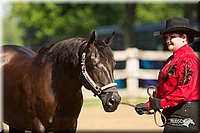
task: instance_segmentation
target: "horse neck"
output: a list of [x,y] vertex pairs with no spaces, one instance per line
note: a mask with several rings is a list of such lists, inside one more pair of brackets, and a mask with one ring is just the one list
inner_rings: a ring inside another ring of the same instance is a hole
[[76,93],[80,91],[81,89],[82,84],[80,82],[79,78],[80,72],[78,71],[81,71],[74,68],[73,68],[69,70],[64,70],[66,69],[61,68],[58,66],[54,66],[52,69],[52,85],[53,89],[57,96],[60,96],[58,97],[66,99],[66,94],[70,99],[70,96],[72,96]]
[[[59,45],[54,44],[49,47],[45,47],[38,52],[38,58],[39,62],[43,65],[51,64],[51,87],[56,94],[58,97],[58,95],[62,97],[62,95],[66,94],[71,96],[74,93],[78,93],[76,92],[80,91],[82,84],[81,84],[79,79],[80,73],[80,66],[78,63],[77,58],[73,58],[77,56],[76,55],[75,53],[78,52],[81,46],[81,44],[79,43],[72,45],[76,48],[72,48],[75,49],[77,48],[77,52],[76,50],[69,50],[68,46],[70,46],[71,45],[66,45],[65,50],[59,49],[64,47],[59,47],[59,46],[63,45],[61,44],[66,42],[64,41],[59,43],[62,43]],[[49,52],[50,48],[53,51]],[[64,59],[68,58],[67,59],[67,60]],[[57,52],[60,51],[62,52]]]

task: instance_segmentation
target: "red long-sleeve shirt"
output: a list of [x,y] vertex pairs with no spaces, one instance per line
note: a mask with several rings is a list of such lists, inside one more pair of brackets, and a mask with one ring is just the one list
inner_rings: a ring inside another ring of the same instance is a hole
[[[158,80],[158,84],[155,97],[160,98],[161,100],[161,105],[163,109],[166,108],[175,106],[179,104],[179,103],[193,101],[200,100],[200,63],[198,58],[195,54],[191,47],[187,44],[178,49],[177,51],[173,53],[173,55],[168,58],[163,67],[160,71],[159,74]],[[149,108],[150,110],[150,103],[149,100],[146,104]]]

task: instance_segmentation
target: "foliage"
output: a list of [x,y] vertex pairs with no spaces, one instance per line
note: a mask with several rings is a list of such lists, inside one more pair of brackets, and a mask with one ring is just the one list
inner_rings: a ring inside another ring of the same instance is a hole
[[8,16],[5,20],[4,18],[4,29],[3,33],[4,32],[3,36],[5,37],[3,37],[4,41],[3,39],[4,44],[17,44],[19,45],[23,43],[22,37],[23,35],[23,31],[20,27],[19,29],[18,22],[17,20],[13,18],[8,18]]
[[137,19],[136,17],[137,22],[135,23],[153,23],[163,21],[163,23],[166,19],[167,18],[176,16],[176,17],[180,16],[179,17],[183,16],[184,12],[184,4],[166,4],[168,5],[161,3],[157,3],[155,4],[151,4],[151,6],[148,5],[150,4],[140,4],[137,6],[136,13]]
[[173,17],[186,17],[190,19],[196,19],[197,13],[197,7],[195,3],[188,3],[190,4],[180,3],[162,3],[146,4],[142,4],[142,3],[137,5],[136,14],[137,18],[136,19],[136,23],[150,23],[163,22],[167,19]]
[[[121,5],[111,5],[103,4],[99,5],[93,4],[62,4],[48,3],[44,4],[44,3],[40,4],[28,3],[13,3],[13,9],[11,15],[13,17],[17,17],[20,21],[20,27],[25,30],[25,34],[24,34],[23,38],[25,45],[30,46],[35,49],[39,46],[45,43],[50,42],[61,40],[67,38],[74,37],[78,36],[87,37],[88,33],[95,29],[98,26],[106,24],[113,24],[114,21],[119,23],[121,18],[122,14],[116,12],[123,6]],[[116,18],[111,17],[114,13]],[[110,11],[105,14],[106,11]],[[101,6],[101,8],[98,7]]]
[[[23,44],[34,49],[36,49],[42,45],[46,43],[50,43],[72,37],[80,36],[83,37],[87,37],[90,32],[98,27],[108,25],[123,25],[125,17],[125,3],[111,3],[107,4],[97,3],[99,4],[91,3],[84,4],[82,3],[78,4],[74,3],[31,3],[28,2],[24,3],[12,3],[12,9],[9,18],[5,23],[6,27],[5,32],[5,42],[15,42],[8,38],[19,38],[17,42],[22,42],[19,40],[23,40]],[[185,4],[172,4],[160,3],[152,4],[138,3],[136,7],[136,12],[132,12],[136,14],[135,24],[147,23],[164,22],[167,18],[175,16],[184,16],[184,12]],[[191,6],[186,6],[191,8],[194,17],[194,10],[196,9]],[[15,22],[9,20],[11,20],[18,20]],[[19,23],[19,27],[15,25]]]

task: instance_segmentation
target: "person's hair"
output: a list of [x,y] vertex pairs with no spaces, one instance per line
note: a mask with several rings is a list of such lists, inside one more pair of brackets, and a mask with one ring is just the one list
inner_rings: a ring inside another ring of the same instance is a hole
[[189,44],[193,42],[194,41],[194,37],[189,34],[187,34],[188,42]]
[[186,33],[179,32],[177,33],[181,36],[183,36],[183,34],[186,34],[187,35],[187,39],[189,45],[190,44],[194,41],[194,37],[192,36],[188,33]]

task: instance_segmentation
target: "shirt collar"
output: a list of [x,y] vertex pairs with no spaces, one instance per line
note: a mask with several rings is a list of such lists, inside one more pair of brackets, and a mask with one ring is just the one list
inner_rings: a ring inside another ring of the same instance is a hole
[[174,54],[174,58],[175,57],[182,55],[187,48],[188,50],[189,44],[187,44],[181,47],[176,51],[172,54]]

